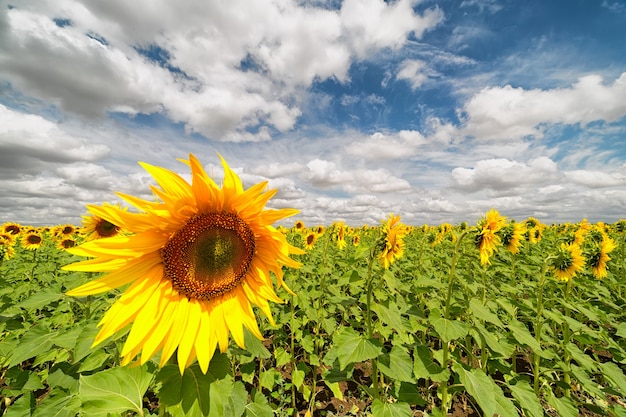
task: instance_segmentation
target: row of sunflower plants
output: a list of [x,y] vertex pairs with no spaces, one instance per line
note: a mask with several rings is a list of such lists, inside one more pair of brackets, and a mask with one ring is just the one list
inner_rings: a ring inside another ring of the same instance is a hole
[[474,225],[407,226],[392,214],[378,226],[349,227],[342,223],[307,228],[299,221],[290,228],[273,228],[272,223],[297,213],[292,209],[264,210],[264,205],[276,193],[261,183],[246,189],[223,159],[224,181],[221,188],[208,176],[196,158],[190,154],[191,184],[171,170],[141,164],[156,180],[154,202],[120,194],[136,211],[130,211],[116,204],[90,205],[82,227],[31,228],[7,222],[0,231],[0,365],[1,413],[7,416],[89,415],[230,416],[306,415],[445,416],[450,412],[506,416],[624,415],[625,324],[623,318],[625,266],[624,221],[613,225],[581,223],[546,226],[535,219],[514,223],[492,209]]
[[[61,267],[77,259],[58,244],[64,240],[82,241],[83,236],[41,230],[42,241],[33,246],[23,239],[4,250],[12,256],[2,264],[2,377],[3,415],[99,415],[134,413],[138,415],[290,415],[294,414],[325,415],[444,415],[466,403],[484,415],[574,416],[584,409],[590,415],[623,415],[625,325],[623,319],[624,235],[620,225],[558,225],[509,235],[502,218],[492,211],[475,226],[405,227],[393,215],[380,227],[349,228],[344,225],[284,230],[290,242],[308,251],[299,257],[303,267],[287,270],[285,277],[295,295],[281,294],[288,302],[273,307],[274,324],[262,323],[263,342],[246,332],[244,349],[232,343],[226,354],[216,354],[206,374],[194,364],[181,373],[175,363],[159,367],[155,360],[138,367],[120,367],[125,329],[101,347],[92,350],[99,320],[120,294],[74,299],[64,293],[94,274],[62,271]],[[26,228],[22,237],[34,233]]]

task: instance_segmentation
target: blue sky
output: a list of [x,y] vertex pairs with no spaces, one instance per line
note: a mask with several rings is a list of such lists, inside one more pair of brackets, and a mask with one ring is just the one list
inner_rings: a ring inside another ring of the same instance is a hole
[[137,160],[164,166],[186,175],[185,166],[175,160],[196,153],[210,173],[220,180],[219,151],[248,186],[264,180],[279,191],[269,206],[300,208],[300,219],[311,225],[342,220],[354,225],[375,224],[394,212],[408,224],[475,222],[492,207],[514,220],[534,216],[547,223],[583,220],[613,222],[626,217],[626,59],[626,2],[613,0],[513,1],[478,0],[438,1],[380,0],[232,2],[178,1],[98,2],[74,0],[0,2],[0,196],[0,220],[32,224],[79,223],[85,204],[118,201],[115,190],[149,198],[151,179],[137,164]]

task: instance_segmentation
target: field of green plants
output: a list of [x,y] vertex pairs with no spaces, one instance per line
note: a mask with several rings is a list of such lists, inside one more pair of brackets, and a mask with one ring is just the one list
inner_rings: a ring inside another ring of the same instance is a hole
[[[205,376],[195,362],[181,375],[174,359],[161,369],[156,358],[141,366],[120,366],[120,354],[128,329],[92,348],[98,322],[121,293],[117,291],[82,298],[66,296],[67,291],[95,277],[94,273],[62,271],[61,266],[83,259],[67,253],[52,230],[41,229],[42,243],[28,250],[19,240],[0,249],[0,349],[0,416],[97,416],[378,416],[393,417],[426,416],[626,416],[626,230],[624,221],[609,225],[581,223],[544,226],[533,220],[524,223],[517,254],[507,248],[503,233],[492,244],[493,252],[481,250],[481,225],[406,226],[401,252],[387,270],[379,260],[385,236],[380,226],[350,228],[339,224],[310,228],[300,224],[284,231],[289,242],[307,253],[292,256],[304,265],[299,269],[285,269],[285,280],[296,296],[279,289],[285,304],[272,304],[275,326],[256,311],[265,341],[246,333],[246,350],[231,342],[227,353],[216,353]],[[568,243],[580,248],[580,255],[565,249]],[[610,251],[603,244],[608,238],[615,244]],[[70,237],[80,243],[80,234]]]

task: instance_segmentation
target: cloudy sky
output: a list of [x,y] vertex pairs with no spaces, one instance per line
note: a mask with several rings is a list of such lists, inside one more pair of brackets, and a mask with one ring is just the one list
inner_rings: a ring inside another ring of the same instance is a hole
[[299,208],[306,225],[327,224],[340,219],[354,225],[375,224],[393,211],[409,224],[475,222],[491,207],[519,221],[532,215],[547,223],[583,220],[613,222],[626,216],[626,4],[621,0],[471,0],[419,1],[345,0],[275,1],[163,0],[0,0],[0,220],[32,224],[79,223],[86,203],[117,202],[115,190],[151,199],[149,184],[154,183],[136,161],[164,166],[186,175],[186,167],[175,159],[194,153],[219,182],[222,173],[216,153],[220,152],[248,186],[264,180],[279,191],[269,206]]

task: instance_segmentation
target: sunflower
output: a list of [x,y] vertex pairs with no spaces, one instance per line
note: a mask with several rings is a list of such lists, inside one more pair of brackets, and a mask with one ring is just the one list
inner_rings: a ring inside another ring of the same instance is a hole
[[597,279],[601,279],[607,276],[607,262],[611,259],[608,254],[614,250],[617,246],[614,240],[608,237],[607,237],[599,243],[592,243],[587,252],[587,264],[591,269],[593,274]]
[[325,230],[324,226],[320,225],[316,227],[315,228],[314,230],[317,235],[320,236],[324,234]]
[[72,248],[76,246],[76,240],[71,238],[62,238],[57,241],[56,246],[56,247],[61,250],[66,250]]
[[257,305],[274,325],[269,302],[283,303],[276,293],[270,272],[274,274],[278,285],[292,293],[283,280],[282,266],[300,267],[289,255],[305,253],[288,244],[285,235],[272,226],[274,222],[297,213],[295,209],[264,210],[264,205],[278,190],[265,191],[268,182],[262,182],[244,190],[240,179],[220,155],[224,171],[224,180],[221,188],[210,178],[194,155],[190,155],[189,160],[182,161],[191,168],[191,185],[176,173],[164,168],[140,163],[155,179],[159,186],[151,189],[159,201],[148,201],[124,194],[117,194],[141,212],[132,213],[115,206],[88,206],[89,212],[134,234],[128,236],[120,235],[86,242],[68,251],[74,254],[96,258],[69,265],[64,269],[79,271],[99,271],[109,273],[68,292],[72,296],[85,296],[131,284],[99,322],[100,330],[94,342],[95,346],[132,323],[122,351],[122,366],[137,358],[142,365],[161,350],[160,366],[164,366],[176,350],[180,374],[196,359],[205,374],[217,345],[223,353],[228,348],[229,332],[239,347],[244,348],[244,327],[257,337],[262,339],[252,307]]
[[570,280],[585,267],[585,260],[582,254],[582,250],[580,246],[574,243],[562,243],[555,256],[551,259],[550,268],[556,276],[557,280],[566,282]]
[[498,246],[502,243],[500,238],[497,233],[505,224],[506,218],[500,215],[495,209],[491,209],[477,224],[478,230],[475,243],[479,250],[481,264],[485,265],[490,263],[489,258],[496,251]]
[[353,246],[359,246],[361,239],[359,235],[357,234],[355,234],[352,240]]
[[295,222],[294,227],[295,231],[300,233],[304,233],[306,230],[305,223],[299,220]]
[[[83,216],[82,224],[83,228],[82,233],[86,236],[85,240],[89,241],[90,240],[112,237],[122,233],[122,231],[120,227],[98,216],[92,215]],[[103,206],[113,206],[107,203],[104,203]]]
[[524,224],[512,221],[501,229],[497,234],[499,235],[502,244],[513,254],[518,253],[524,239],[525,228]]
[[399,223],[401,217],[390,214],[386,221],[382,221],[383,223],[381,231],[383,241],[381,245],[383,248],[378,258],[384,268],[388,269],[392,263],[403,256],[404,250],[404,245],[403,238],[407,233],[407,229],[403,224]]
[[304,246],[306,250],[311,250],[314,246],[317,240],[318,236],[318,234],[314,232],[309,232],[305,237]]
[[343,222],[338,222],[340,223],[335,224],[335,228],[337,244],[338,248],[341,250],[345,248],[347,244],[345,240],[345,232],[346,234],[345,226]]
[[28,250],[35,250],[41,247],[43,243],[43,238],[41,233],[33,229],[31,229],[25,233],[22,237],[21,242],[22,247]]
[[53,232],[52,230],[53,235],[63,238],[66,237],[70,237],[74,235],[77,231],[77,227],[71,224],[65,224],[63,225],[59,225],[53,228]]
[[9,234],[15,236],[19,235],[23,228],[20,224],[13,222],[5,222],[1,227],[0,231],[3,233]]
[[15,254],[14,239],[4,236],[9,236],[11,235],[0,234],[0,264],[4,260],[11,259]]

